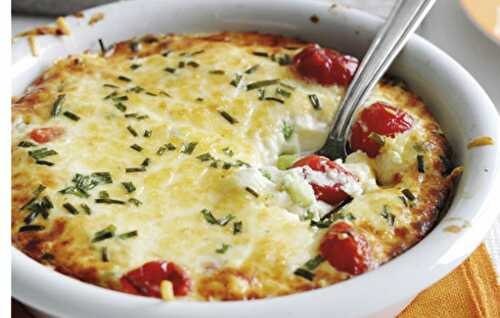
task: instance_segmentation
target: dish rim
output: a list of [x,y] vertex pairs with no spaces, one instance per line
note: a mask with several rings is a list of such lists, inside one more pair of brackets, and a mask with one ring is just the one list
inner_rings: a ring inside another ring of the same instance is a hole
[[[479,208],[474,212],[463,213],[473,225],[457,234],[443,234],[444,225],[442,221],[420,243],[376,270],[324,288],[273,298],[248,301],[216,302],[189,302],[189,307],[184,300],[165,304],[155,299],[121,293],[85,283],[42,266],[12,246],[12,262],[13,296],[21,301],[47,313],[63,316],[83,317],[102,309],[111,317],[123,316],[123,312],[147,314],[154,318],[168,314],[188,317],[203,313],[210,317],[226,315],[231,311],[255,315],[279,311],[299,317],[308,314],[324,314],[323,305],[329,304],[332,298],[337,299],[338,307],[343,308],[346,299],[364,299],[364,308],[357,308],[357,314],[364,315],[382,310],[389,305],[406,300],[444,276],[464,260],[480,243],[499,211],[494,211],[493,193],[500,188],[500,150],[496,144],[485,149],[470,151],[465,151],[465,162],[486,160],[491,168],[490,179],[487,183],[489,190],[474,200]],[[414,36],[407,46],[425,55],[443,62],[443,67],[461,79],[466,95],[476,99],[479,106],[476,114],[481,120],[481,124],[495,140],[500,140],[498,113],[490,99],[468,72],[450,57],[422,38]],[[351,19],[373,31],[381,23],[380,19],[353,9],[344,9],[340,12],[328,13],[339,19]],[[265,5],[269,6],[268,1],[259,0],[248,3],[242,0],[196,0],[186,4],[168,4],[175,7],[228,4],[261,10]],[[272,6],[286,5],[288,10],[307,8],[308,13],[324,11],[331,5],[322,1],[298,1],[291,4],[285,0],[274,0]],[[133,10],[145,4],[139,0],[108,4],[83,11],[87,17],[97,12],[109,13],[115,10]],[[13,45],[13,70],[19,61],[28,59],[32,64],[23,67],[42,67],[25,56],[31,53],[24,41]],[[389,278],[396,279],[412,277],[405,283],[391,289],[384,287]],[[467,170],[461,183],[462,188],[486,178],[472,177]],[[58,39],[44,38],[43,44],[62,45]],[[455,205],[468,199],[458,195],[453,201]],[[149,6],[162,5],[160,0],[146,2]],[[418,271],[424,271],[426,275],[414,277]],[[65,299],[64,304],[58,303],[58,299]],[[97,24],[95,34],[102,27]]]

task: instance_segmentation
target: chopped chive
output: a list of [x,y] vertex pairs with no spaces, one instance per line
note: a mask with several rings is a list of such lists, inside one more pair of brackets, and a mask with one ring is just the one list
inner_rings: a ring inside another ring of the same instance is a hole
[[143,136],[147,138],[148,138],[152,136],[152,130],[145,130]]
[[370,132],[368,136],[368,138],[375,142],[376,143],[380,146],[384,146],[385,142],[384,137],[379,134],[374,132]]
[[200,50],[196,51],[192,53],[189,54],[189,56],[193,56],[198,55],[206,51],[204,50]]
[[160,146],[157,151],[156,154],[159,156],[163,155],[164,153],[167,149],[166,145],[162,145],[164,146]]
[[62,114],[65,116],[70,119],[74,121],[79,121],[80,119],[81,118],[77,115],[71,112],[67,111],[66,111]]
[[122,81],[129,82],[133,81],[129,78],[125,76],[121,75],[117,77],[119,78],[118,79]]
[[68,203],[64,203],[63,206],[69,213],[75,215],[79,214],[79,212],[71,203],[67,202]]
[[408,189],[403,189],[402,192],[405,197],[410,201],[414,201],[416,198],[414,194]]
[[40,213],[38,210],[34,210],[25,217],[23,221],[25,224],[29,224],[33,222]]
[[289,98],[291,95],[291,93],[278,87],[277,89],[276,87],[276,94],[280,95],[284,97]]
[[296,89],[295,87],[289,84],[282,82],[280,82],[279,85],[293,91]]
[[311,272],[307,270],[302,268],[299,268],[293,272],[297,276],[299,276],[307,280],[311,281],[313,280],[315,275]]
[[425,173],[424,160],[424,156],[422,155],[417,155],[417,164],[418,172],[421,173]]
[[230,169],[233,165],[232,164],[228,162],[224,162],[222,166],[222,168],[226,170]]
[[233,79],[231,80],[230,85],[235,86],[233,87],[238,87],[241,82],[242,79],[242,75],[240,74],[236,73]]
[[28,152],[29,156],[31,156],[33,159],[38,160],[51,156],[59,154],[54,150],[48,149],[45,147],[42,148],[36,149]]
[[102,247],[101,250],[101,260],[104,262],[109,262],[109,258],[107,250],[107,247]]
[[235,124],[238,123],[238,120],[237,120],[227,112],[225,111],[218,111],[221,116],[225,119],[231,124]]
[[141,115],[137,113],[129,113],[124,115],[126,119],[127,118],[134,118],[138,120],[142,120],[147,118],[150,116],[146,115]]
[[18,232],[26,232],[41,231],[45,229],[46,228],[42,225],[39,225],[33,224],[31,225],[25,225],[21,227],[20,227]]
[[139,206],[142,205],[142,202],[134,198],[129,198],[128,202],[135,205],[135,206]]
[[241,233],[242,229],[242,223],[241,221],[237,221],[233,223],[233,235],[237,235],[237,234]]
[[130,125],[126,127],[129,132],[135,137],[139,136],[138,135],[137,131],[131,126]]
[[27,148],[37,146],[35,143],[28,141],[22,141],[17,145],[18,147]]
[[256,198],[260,197],[259,196],[259,195],[255,190],[250,187],[245,187],[245,190],[255,197]]
[[271,79],[269,80],[265,80],[249,83],[246,87],[247,90],[251,90],[260,88],[268,86],[277,84],[281,80],[277,79]]
[[51,116],[54,117],[58,116],[61,112],[66,96],[65,94],[60,94],[62,95],[58,95],[53,105],[51,113]]
[[282,66],[288,65],[292,63],[292,59],[289,54],[284,53],[280,58],[279,56],[277,60],[279,65]]
[[129,167],[131,168],[126,168],[125,172],[127,173],[144,172],[146,171],[145,167]]
[[234,153],[229,147],[226,147],[222,149],[222,152],[228,156],[231,157],[235,154]]
[[202,209],[201,212],[205,219],[209,224],[224,226],[228,224],[230,221],[234,219],[234,216],[230,214],[229,214],[224,217],[220,219],[215,218],[215,217],[210,210],[206,209]]
[[163,96],[169,97],[173,97],[171,95],[166,92],[162,90],[158,92],[160,93],[159,94]]
[[47,261],[51,261],[55,259],[55,256],[53,254],[49,253],[44,253],[41,258],[42,260]]
[[172,54],[172,51],[168,50],[166,51],[161,54],[163,57],[167,57],[171,52]]
[[175,71],[175,68],[167,67],[163,70],[172,74],[175,73],[176,69]]
[[[140,92],[144,91],[144,88],[140,86],[134,86],[134,87],[127,89],[126,92],[142,93]],[[116,101],[116,97],[114,100]]]
[[304,265],[304,266],[307,270],[312,271],[316,269],[324,260],[324,258],[320,255],[318,255],[313,258],[307,261]]
[[20,211],[24,210],[25,208],[29,208],[37,199],[39,196],[46,188],[47,187],[42,184],[40,184],[33,192],[33,198],[32,198],[20,208]]
[[181,61],[178,63],[178,67],[180,68],[184,68],[185,64],[187,64],[183,61]]
[[221,254],[222,254],[226,253],[230,246],[231,245],[229,245],[225,243],[223,243],[221,247],[215,250],[216,253]]
[[210,153],[206,153],[202,154],[196,157],[196,159],[197,159],[203,162],[208,161],[210,161],[214,159]]
[[318,96],[314,94],[310,94],[309,96],[308,94],[308,98],[313,108],[317,110],[320,110],[321,108],[320,102]]
[[122,112],[125,112],[127,109],[126,105],[122,104],[124,103],[119,102],[113,105],[115,106],[115,107]]
[[84,203],[80,205],[80,206],[87,215],[91,215],[91,212],[92,214],[90,207],[86,204]]
[[159,95],[156,94],[148,91],[144,93],[146,94],[146,95],[155,97]]
[[195,99],[197,100],[195,101],[199,102],[203,102],[205,100],[203,98],[199,97]]
[[98,41],[100,48],[101,52],[101,56],[102,55],[104,56],[106,53],[106,48],[104,44],[102,39],[100,38],[99,37]]
[[35,163],[39,165],[52,166],[54,165],[54,163],[49,161],[43,160],[36,160]]
[[135,191],[136,189],[135,185],[131,182],[122,182],[122,184],[128,193],[131,193]]
[[385,219],[386,219],[390,226],[392,226],[394,225],[396,216],[393,214],[389,212],[389,207],[386,205],[384,205],[383,208],[383,210],[380,215]]
[[141,164],[142,167],[146,167],[149,166],[149,165],[151,161],[149,158],[145,158]]
[[141,152],[143,150],[143,146],[142,148],[141,146],[137,144],[134,144],[130,146],[130,148],[138,152]]
[[273,101],[283,104],[284,104],[284,100],[278,98],[272,97],[265,97],[264,100]]
[[176,146],[171,143],[168,143],[166,146],[167,150],[172,151],[176,149]]
[[252,66],[245,71],[246,74],[251,74],[255,72],[260,66],[259,64],[256,64]]
[[119,87],[115,85],[106,83],[102,85],[104,86],[103,87],[118,89]]
[[294,132],[294,126],[289,124],[285,121],[283,121],[282,133],[284,137],[285,141],[291,140],[290,139]]
[[187,62],[187,65],[192,67],[195,68],[199,67],[200,66],[199,63],[198,63],[194,61],[191,61]]
[[263,100],[265,99],[266,91],[263,87],[262,89],[258,89],[259,99],[259,100]]
[[187,144],[183,144],[180,151],[185,154],[192,154],[192,153],[196,147],[198,143],[196,142],[191,142]]
[[95,199],[95,203],[104,204],[118,204],[122,205],[125,204],[125,201],[113,199],[107,198],[97,198],[99,199]]
[[114,237],[116,229],[117,228],[113,225],[110,225],[105,228],[95,233],[93,238],[90,242],[94,243],[108,239]]
[[136,237],[138,236],[138,232],[139,231],[136,230],[132,231],[120,234],[118,237],[118,238],[123,239],[127,239],[131,238]]
[[256,51],[252,52],[253,55],[263,57],[268,57],[269,55],[267,52],[263,52]]
[[132,64],[130,67],[130,69],[135,70],[141,67],[143,65],[139,64]]
[[219,225],[224,226],[229,223],[229,222],[235,218],[233,215],[229,214],[219,219],[218,222]]
[[407,200],[405,196],[399,196],[399,197],[403,203],[405,207],[409,207],[408,201]]
[[225,73],[225,71],[223,70],[219,70],[215,69],[217,70],[209,70],[208,73],[214,75],[224,75]]
[[[124,101],[128,100],[128,96],[124,95],[124,96],[115,97],[111,98],[113,99],[113,101],[117,102]],[[130,89],[130,91],[134,91],[136,89],[141,88],[137,86],[132,89]],[[127,91],[129,91],[128,89]]]

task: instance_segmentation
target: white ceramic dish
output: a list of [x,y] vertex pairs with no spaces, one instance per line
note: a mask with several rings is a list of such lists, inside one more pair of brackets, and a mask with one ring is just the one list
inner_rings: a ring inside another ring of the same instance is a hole
[[[329,287],[284,297],[253,301],[194,303],[178,301],[167,303],[154,299],[124,294],[86,284],[43,267],[13,247],[12,252],[13,296],[19,300],[41,311],[57,317],[198,317],[306,317],[393,317],[419,292],[444,276],[462,262],[479,244],[498,214],[495,195],[500,189],[500,147],[496,145],[467,150],[467,142],[476,137],[486,135],[500,141],[500,120],[492,102],[471,76],[459,65],[441,51],[421,38],[414,36],[389,72],[404,79],[425,101],[442,126],[454,149],[457,162],[465,166],[465,172],[457,189],[457,193],[445,219],[423,240],[411,249],[379,269]],[[40,56],[32,57],[25,39],[18,42],[13,46],[13,94],[20,94],[33,79],[57,58],[88,49],[98,50],[97,38],[103,38],[107,44],[147,33],[170,32],[203,32],[223,30],[253,30],[278,33],[313,41],[359,56],[365,51],[381,21],[352,9],[338,8],[332,9],[325,1],[203,0],[177,2],[137,0],[117,3],[85,11],[86,18],[97,12],[105,12],[105,19],[91,27],[72,16],[68,20],[74,35],[64,38],[44,37],[37,40]],[[452,223],[465,228],[458,233],[445,232],[444,228]],[[309,19],[312,14],[319,16],[320,22],[314,25]]]

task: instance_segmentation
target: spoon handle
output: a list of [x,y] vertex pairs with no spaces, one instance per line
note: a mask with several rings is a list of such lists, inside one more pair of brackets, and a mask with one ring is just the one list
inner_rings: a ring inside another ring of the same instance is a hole
[[346,157],[346,141],[356,110],[366,99],[375,85],[383,75],[432,7],[436,0],[399,0],[393,9],[385,24],[378,32],[371,45],[359,66],[355,75],[349,86],[333,122],[331,129],[325,144],[317,153],[333,159]]

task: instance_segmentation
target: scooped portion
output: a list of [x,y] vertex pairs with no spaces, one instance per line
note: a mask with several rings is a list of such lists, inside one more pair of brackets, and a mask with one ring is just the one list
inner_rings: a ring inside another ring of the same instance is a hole
[[405,251],[424,237],[433,226],[454,184],[447,141],[421,100],[403,85],[394,81],[381,81],[357,116],[350,135],[351,152],[344,161],[314,155],[324,142],[334,115],[359,63],[356,58],[320,46],[276,35],[225,32],[216,34],[150,35],[115,44],[106,54],[86,53],[61,59],[48,69],[12,104],[12,242],[17,248],[44,265],[80,280],[126,293],[169,300],[182,299],[201,301],[254,299],[279,296],[327,286],[374,269]]

